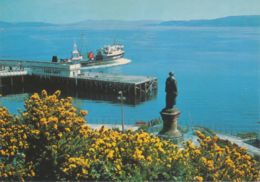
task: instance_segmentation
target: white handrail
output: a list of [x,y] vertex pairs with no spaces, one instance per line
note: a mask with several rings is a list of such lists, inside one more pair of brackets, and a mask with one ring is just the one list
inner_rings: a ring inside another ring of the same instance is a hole
[[0,73],[0,77],[8,76],[12,76],[27,75],[28,73],[28,71],[24,70],[25,71],[1,71]]

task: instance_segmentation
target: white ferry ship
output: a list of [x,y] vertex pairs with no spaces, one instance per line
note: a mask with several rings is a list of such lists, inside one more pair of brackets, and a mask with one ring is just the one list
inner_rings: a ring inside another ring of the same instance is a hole
[[107,45],[100,49],[97,54],[96,59],[97,60],[113,60],[118,59],[123,57],[125,52],[124,51],[124,46],[119,44],[114,44],[112,45]]
[[[121,64],[126,64],[130,61],[127,62],[124,58],[124,60],[122,59],[124,56],[125,51],[124,50],[124,46],[120,44],[117,44],[107,45],[101,48],[97,51],[96,56],[93,51],[88,52],[87,57],[85,59],[78,49],[76,43],[74,43],[72,52],[71,53],[71,58],[67,59],[61,59],[61,61],[59,62],[66,63],[80,63],[82,68],[87,67],[93,66],[108,65],[121,65],[117,62],[121,59]],[[53,56],[52,62],[58,62],[57,56]]]

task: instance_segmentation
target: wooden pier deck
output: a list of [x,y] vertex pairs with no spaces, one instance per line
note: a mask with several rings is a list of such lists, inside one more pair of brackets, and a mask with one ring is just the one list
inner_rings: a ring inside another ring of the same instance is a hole
[[43,87],[69,90],[89,92],[99,93],[97,94],[118,95],[118,91],[122,91],[125,96],[136,98],[134,97],[145,97],[154,93],[157,89],[157,80],[155,77],[135,76],[124,75],[110,74],[99,73],[87,72],[88,73],[81,74],[77,76],[71,77],[42,76],[32,75],[30,77],[30,82],[34,83],[35,86],[40,88]]
[[46,89],[50,88],[53,89],[68,90],[71,92],[83,92],[99,94],[104,95],[111,95],[118,96],[118,92],[122,91],[124,96],[131,98],[139,98],[146,97],[150,95],[154,95],[155,92],[157,92],[157,77],[141,76],[128,75],[116,74],[111,74],[96,72],[79,72],[80,67],[75,64],[68,64],[68,65],[53,63],[36,62],[24,61],[26,62],[18,61],[6,61],[8,60],[0,61],[0,86],[9,85],[24,85],[28,87],[36,88],[41,89]]
[[121,91],[126,95],[138,96],[145,95],[153,91],[153,90],[157,90],[157,78],[153,77],[143,76],[123,75],[117,74],[110,74],[95,72],[88,72],[75,77],[73,77],[77,80],[77,84],[81,84],[86,88],[97,88],[99,91],[108,92],[118,93],[118,91]]
[[97,80],[111,82],[124,83],[135,84],[139,84],[150,81],[152,79],[156,79],[155,77],[141,76],[126,75],[116,74],[111,74],[96,72],[86,72],[84,73],[79,75],[78,78],[89,79],[93,80]]

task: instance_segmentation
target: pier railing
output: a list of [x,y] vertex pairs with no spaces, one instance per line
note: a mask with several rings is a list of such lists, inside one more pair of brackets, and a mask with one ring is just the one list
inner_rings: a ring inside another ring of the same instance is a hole
[[19,70],[17,71],[0,71],[0,77],[4,77],[15,76],[23,76],[28,74],[28,71],[26,70]]

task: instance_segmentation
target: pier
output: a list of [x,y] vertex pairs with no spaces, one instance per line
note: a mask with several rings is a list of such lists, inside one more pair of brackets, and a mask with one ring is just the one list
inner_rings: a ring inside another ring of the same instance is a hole
[[148,94],[153,91],[157,89],[157,80],[155,77],[139,76],[131,76],[112,74],[107,74],[95,72],[96,73],[90,72],[88,73],[80,74],[79,76],[75,78],[78,82],[77,84],[82,84],[82,87],[87,89],[90,88],[95,88],[105,93],[113,92],[118,93],[118,91],[123,91],[124,95],[127,95],[140,96]]
[[107,98],[112,98],[116,100],[119,91],[123,91],[123,95],[127,97],[128,101],[133,100],[135,104],[138,100],[142,101],[146,100],[154,96],[157,91],[157,78],[146,76],[137,76],[129,75],[111,74],[96,72],[81,72],[80,64],[67,64],[36,61],[1,60],[0,61],[0,87],[7,85],[12,87],[19,86],[26,90],[32,90],[39,91],[39,89],[57,89],[64,90],[75,96],[84,95],[96,95],[104,95],[101,97],[107,96],[105,100],[110,100]]

